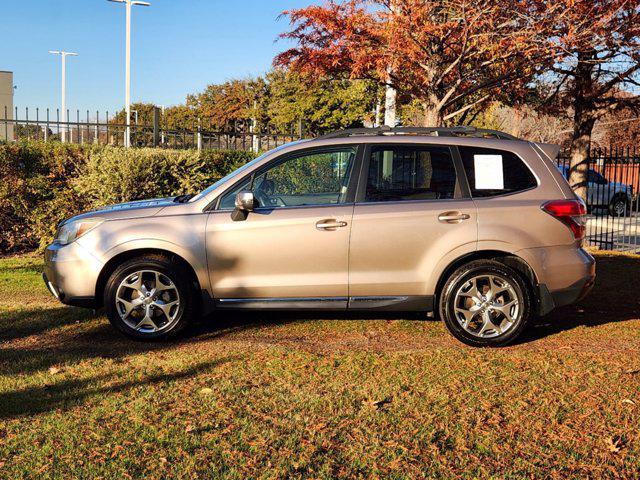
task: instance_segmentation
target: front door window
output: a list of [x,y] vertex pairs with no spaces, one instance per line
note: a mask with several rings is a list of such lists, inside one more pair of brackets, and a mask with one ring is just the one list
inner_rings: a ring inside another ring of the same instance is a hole
[[349,180],[356,153],[355,146],[346,148],[317,151],[287,158],[270,166],[265,170],[260,171],[223,196],[219,205],[219,209],[234,209],[235,194],[242,190],[252,190],[260,207],[271,208],[306,206],[337,205],[345,202]]

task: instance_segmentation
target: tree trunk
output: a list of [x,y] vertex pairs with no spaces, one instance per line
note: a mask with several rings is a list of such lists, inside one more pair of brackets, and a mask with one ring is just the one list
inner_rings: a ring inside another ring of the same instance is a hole
[[433,103],[429,104],[423,104],[424,112],[424,116],[423,125],[426,127],[439,127],[443,126],[444,121],[442,111],[436,107]]
[[569,184],[578,196],[587,201],[588,164],[591,136],[595,121],[594,113],[590,107],[589,96],[593,90],[593,68],[594,63],[589,61],[595,57],[594,51],[578,54],[578,64],[575,71],[574,97],[573,108],[573,133],[570,146],[570,169]]
[[595,120],[591,118],[578,120],[574,118],[574,131],[571,142],[570,151],[570,172],[569,183],[574,192],[586,202],[587,198],[588,165],[591,136]]

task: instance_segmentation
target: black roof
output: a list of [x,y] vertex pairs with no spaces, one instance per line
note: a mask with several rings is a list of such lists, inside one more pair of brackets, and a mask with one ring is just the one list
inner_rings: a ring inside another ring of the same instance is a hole
[[371,136],[394,135],[421,135],[458,137],[460,136],[482,138],[491,138],[507,140],[519,140],[518,138],[501,131],[487,129],[483,129],[467,126],[445,127],[396,127],[383,126],[374,128],[358,128],[341,130],[318,137],[318,139],[322,139],[343,138],[355,136]]

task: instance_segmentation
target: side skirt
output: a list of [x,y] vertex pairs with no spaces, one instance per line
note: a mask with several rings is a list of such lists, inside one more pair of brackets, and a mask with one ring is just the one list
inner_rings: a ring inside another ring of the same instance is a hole
[[352,310],[372,310],[395,311],[432,311],[434,303],[434,296],[363,296],[361,297],[350,297],[348,308]]
[[434,296],[361,296],[357,297],[328,297],[306,298],[231,298],[215,299],[215,309],[237,309],[258,310],[262,309],[279,310],[367,310],[394,311],[433,311]]

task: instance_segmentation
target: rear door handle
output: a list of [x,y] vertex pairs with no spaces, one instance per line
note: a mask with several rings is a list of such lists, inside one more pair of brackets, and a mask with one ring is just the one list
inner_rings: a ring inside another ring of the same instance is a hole
[[318,221],[315,225],[317,229],[322,230],[335,230],[335,229],[347,226],[347,222],[343,221],[338,221],[334,219],[326,219]]
[[456,211],[450,211],[441,213],[438,217],[438,220],[443,223],[459,223],[470,218],[470,215]]

